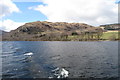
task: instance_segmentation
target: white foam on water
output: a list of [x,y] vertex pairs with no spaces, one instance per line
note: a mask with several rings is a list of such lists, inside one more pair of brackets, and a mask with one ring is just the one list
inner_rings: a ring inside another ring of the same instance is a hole
[[32,54],[34,53],[30,52],[23,55],[28,56],[34,55]]
[[57,69],[52,70],[52,72],[58,71],[59,69],[60,68],[55,68]]
[[57,68],[51,71],[54,72],[54,76],[57,78],[67,78],[69,76],[69,72],[63,68]]
[[16,50],[20,50],[20,48],[13,48]]
[[64,78],[68,77],[69,72],[63,68],[62,69],[60,75]]
[[50,76],[51,77],[47,77],[50,79],[54,78]]

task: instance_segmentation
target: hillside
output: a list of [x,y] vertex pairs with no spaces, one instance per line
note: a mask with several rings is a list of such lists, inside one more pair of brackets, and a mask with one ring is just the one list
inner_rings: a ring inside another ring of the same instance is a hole
[[2,30],[0,30],[0,35],[7,33],[8,32],[6,32]]
[[58,22],[52,23],[54,22],[49,22],[43,21],[45,22],[35,21],[37,22],[33,22],[27,23],[19,27],[15,30],[13,30],[7,33],[3,34],[3,40],[8,40],[12,41],[10,40],[14,41],[12,40],[17,41],[15,40],[24,41],[43,41],[58,40],[62,41],[67,40],[73,40],[67,37],[70,37],[68,36],[81,35],[87,33],[96,33],[101,31],[101,29],[99,28],[94,27],[90,25],[82,23],[70,23],[62,22]]
[[2,41],[2,35],[6,34],[8,32],[6,32],[2,30],[0,30],[0,41]]

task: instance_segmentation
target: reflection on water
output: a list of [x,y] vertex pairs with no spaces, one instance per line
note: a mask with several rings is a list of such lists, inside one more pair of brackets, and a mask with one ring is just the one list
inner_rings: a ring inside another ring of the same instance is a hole
[[[110,41],[106,42],[107,41],[99,42],[58,42],[52,41],[54,42],[31,41],[5,41],[3,42],[2,55],[2,70],[3,78],[50,78],[55,77],[56,72],[52,71],[58,68],[59,77],[63,69],[69,73],[67,77],[72,78],[87,78],[91,77],[98,78],[108,77],[109,78],[114,77],[118,77],[118,42],[114,42]],[[62,74],[66,75],[68,74],[64,72]]]

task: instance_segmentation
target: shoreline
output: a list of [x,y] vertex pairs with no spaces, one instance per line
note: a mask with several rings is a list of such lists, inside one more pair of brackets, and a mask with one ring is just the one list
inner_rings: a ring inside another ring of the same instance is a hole
[[[89,42],[100,41],[100,42],[103,41],[118,41],[119,43],[120,40],[93,40],[81,41],[73,40],[69,41],[68,39],[68,41],[62,40],[60,41],[68,42]],[[1,41],[41,41],[39,40],[0,40]],[[60,40],[51,40],[51,42],[54,41],[58,41]],[[50,41],[48,40],[40,40],[43,41]]]

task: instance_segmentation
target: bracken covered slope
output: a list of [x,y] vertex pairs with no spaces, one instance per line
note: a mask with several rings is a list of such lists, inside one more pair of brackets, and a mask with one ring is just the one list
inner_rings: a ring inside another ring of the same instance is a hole
[[79,35],[84,32],[98,32],[96,31],[100,30],[100,28],[94,27],[93,26],[82,23],[74,23],[58,22],[53,22],[55,23],[51,22],[43,21],[44,22],[38,21],[34,22],[27,23],[19,27],[15,30],[13,30],[7,33],[3,34],[3,38],[2,38],[3,40],[22,41],[36,41],[34,40],[39,41],[45,41],[49,40],[47,41],[60,37],[58,38],[62,38],[64,36],[70,36],[74,34],[78,34]]

